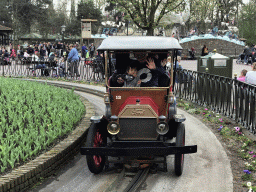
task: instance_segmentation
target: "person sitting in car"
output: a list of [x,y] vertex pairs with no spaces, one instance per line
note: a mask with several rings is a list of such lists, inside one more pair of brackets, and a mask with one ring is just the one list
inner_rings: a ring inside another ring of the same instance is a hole
[[168,87],[170,82],[170,75],[168,71],[166,71],[167,58],[167,54],[161,53],[157,54],[151,54],[147,57],[152,60],[154,61],[151,64],[151,68],[150,68],[147,66],[150,70],[152,74],[152,79],[147,83],[143,85],[146,87]]
[[123,77],[124,81],[124,85],[122,86],[127,87],[140,87],[141,82],[140,75],[139,77],[137,67],[139,63],[137,62],[139,61],[133,61],[127,68],[126,72]]
[[164,77],[161,75],[165,75],[166,70],[164,68],[166,64],[166,59],[164,59],[160,58],[158,54],[152,54],[148,55],[144,53],[135,53],[135,57],[140,63],[141,68],[147,68],[149,69],[152,76],[150,80],[146,82],[142,82],[141,87],[158,87],[163,85],[160,85],[160,80],[159,82],[160,77]]
[[[150,69],[148,70],[143,70],[147,72],[147,73],[141,74],[140,78],[143,79],[147,79],[148,75],[151,76],[150,80],[146,81],[142,81],[141,85],[139,86],[144,87],[156,87],[161,86],[161,87],[166,85],[166,79],[169,79],[167,75],[166,73],[165,75],[166,70],[164,69],[166,62],[166,58],[163,62],[163,60],[159,60],[158,56],[150,55],[148,56],[147,54],[143,53],[136,53],[135,52],[133,60],[138,61],[137,64],[137,69],[139,70],[145,68]],[[114,73],[112,77],[110,82],[111,86],[116,87],[122,87],[124,84],[124,79],[122,74],[124,74],[120,68],[119,70]],[[163,79],[164,75],[167,78],[163,81],[165,82],[163,84],[161,80],[158,79]]]

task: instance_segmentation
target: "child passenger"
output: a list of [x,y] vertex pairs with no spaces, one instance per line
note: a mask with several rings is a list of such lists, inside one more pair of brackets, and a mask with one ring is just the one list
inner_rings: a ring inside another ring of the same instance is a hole
[[137,71],[137,67],[136,63],[138,62],[132,62],[127,68],[125,75],[126,75],[126,78],[124,78],[124,83],[123,87],[140,87],[141,81],[139,76],[137,76],[138,70]]

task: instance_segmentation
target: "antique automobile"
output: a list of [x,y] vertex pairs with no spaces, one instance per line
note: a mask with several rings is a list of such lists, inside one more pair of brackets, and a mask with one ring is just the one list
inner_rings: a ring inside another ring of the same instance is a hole
[[[167,70],[164,63],[167,57],[171,57],[173,63],[176,63],[178,50],[183,49],[176,39],[171,37],[137,36],[114,36],[106,38],[99,47],[98,51],[104,51],[105,69],[106,91],[104,98],[106,108],[104,116],[92,116],[85,146],[81,147],[81,154],[86,156],[88,167],[91,172],[97,174],[103,171],[104,166],[108,167],[110,163],[127,165],[131,167],[143,167],[143,165],[159,165],[165,171],[167,171],[167,162],[166,157],[169,155],[174,155],[174,163],[175,173],[178,177],[182,174],[184,163],[184,154],[197,153],[197,145],[185,146],[185,126],[183,123],[186,119],[183,114],[176,114],[176,98],[173,92],[175,73],[174,65],[172,64]],[[135,87],[126,87],[118,84],[112,80],[121,77],[125,79],[127,75],[125,72],[129,63],[134,62],[138,64],[137,68],[139,77],[141,84]],[[111,60],[113,56],[116,58],[115,67],[112,67]],[[159,85],[150,87],[150,83],[147,83],[153,80]],[[163,73],[155,73],[158,68],[164,69]],[[148,66],[149,61],[153,62],[153,68]]]

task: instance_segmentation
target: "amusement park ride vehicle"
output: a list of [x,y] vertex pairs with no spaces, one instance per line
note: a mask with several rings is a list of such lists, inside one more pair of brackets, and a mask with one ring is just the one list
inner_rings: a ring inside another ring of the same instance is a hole
[[[106,106],[105,115],[99,116],[92,116],[90,125],[87,137],[86,146],[81,147],[81,154],[86,156],[89,169],[92,173],[99,173],[110,163],[124,163],[133,166],[137,165],[159,163],[163,164],[163,169],[167,171],[166,157],[171,154],[175,155],[175,173],[178,177],[182,174],[184,163],[184,154],[193,153],[197,152],[197,145],[185,146],[185,126],[183,123],[186,119],[183,114],[176,114],[176,98],[173,93],[174,82],[175,76],[173,64],[168,74],[168,83],[165,83],[158,87],[143,87],[143,83],[138,87],[113,87],[111,84],[111,76],[113,72],[110,58],[111,54],[116,56],[116,63],[115,70],[122,69],[126,69],[129,62],[131,62],[131,55],[140,54],[142,53],[172,57],[173,63],[177,61],[177,51],[183,49],[175,38],[165,37],[151,37],[145,36],[141,37],[131,36],[115,36],[106,38],[99,47],[97,51],[104,51],[105,65],[106,91],[104,101]],[[143,82],[150,81],[151,75],[146,74],[146,78],[141,81]]]

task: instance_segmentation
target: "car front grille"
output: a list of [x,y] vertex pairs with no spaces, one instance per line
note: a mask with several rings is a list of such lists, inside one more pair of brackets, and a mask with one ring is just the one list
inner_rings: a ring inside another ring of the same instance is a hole
[[156,140],[158,135],[156,131],[157,121],[157,119],[155,118],[120,118],[119,121],[121,129],[117,136],[119,140]]

